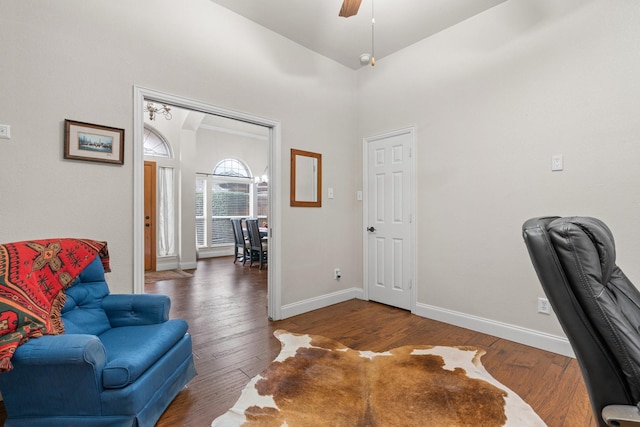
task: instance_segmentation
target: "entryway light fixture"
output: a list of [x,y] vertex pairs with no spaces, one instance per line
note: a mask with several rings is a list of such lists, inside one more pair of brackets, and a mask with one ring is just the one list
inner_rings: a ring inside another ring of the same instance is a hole
[[254,182],[257,184],[268,183],[268,165],[264,167],[263,175],[254,177]]
[[155,120],[156,114],[160,114],[164,115],[165,119],[169,121],[172,117],[172,114],[170,112],[171,109],[165,104],[161,104],[161,107],[157,107],[155,103],[151,102],[147,102],[146,106],[146,110],[149,114],[149,120]]

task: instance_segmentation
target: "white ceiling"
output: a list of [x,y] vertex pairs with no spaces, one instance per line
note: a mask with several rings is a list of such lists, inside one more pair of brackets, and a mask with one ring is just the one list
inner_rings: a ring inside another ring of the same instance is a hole
[[375,57],[377,61],[399,50],[484,11],[507,0],[363,0],[358,15],[347,18],[337,16],[343,0],[211,0],[216,3],[249,19],[295,42],[353,69],[361,68],[360,55],[364,53],[371,53],[372,37],[372,1],[374,6],[375,18]]

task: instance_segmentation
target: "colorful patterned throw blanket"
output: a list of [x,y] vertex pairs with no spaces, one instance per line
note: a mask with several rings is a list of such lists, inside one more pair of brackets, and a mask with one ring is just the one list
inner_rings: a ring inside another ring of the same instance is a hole
[[110,271],[107,243],[84,239],[57,239],[37,240],[0,244],[0,373],[13,369],[11,360],[16,348],[30,338],[39,337],[45,334],[60,334],[65,332],[60,313],[66,298],[64,290],[69,287],[84,268],[99,254],[106,271]]

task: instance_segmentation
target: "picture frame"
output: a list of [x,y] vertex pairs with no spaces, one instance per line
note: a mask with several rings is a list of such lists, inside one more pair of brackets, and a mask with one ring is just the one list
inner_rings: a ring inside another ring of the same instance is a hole
[[124,129],[81,122],[65,119],[64,154],[64,159],[80,160],[124,165]]

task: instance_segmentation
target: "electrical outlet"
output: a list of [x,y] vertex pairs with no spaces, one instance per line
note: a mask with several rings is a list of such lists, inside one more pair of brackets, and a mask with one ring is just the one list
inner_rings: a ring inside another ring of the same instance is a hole
[[551,310],[551,307],[549,302],[547,298],[538,298],[538,313],[546,314],[550,314]]
[[341,270],[338,268],[337,267],[334,271],[334,279],[337,280],[341,278]]

